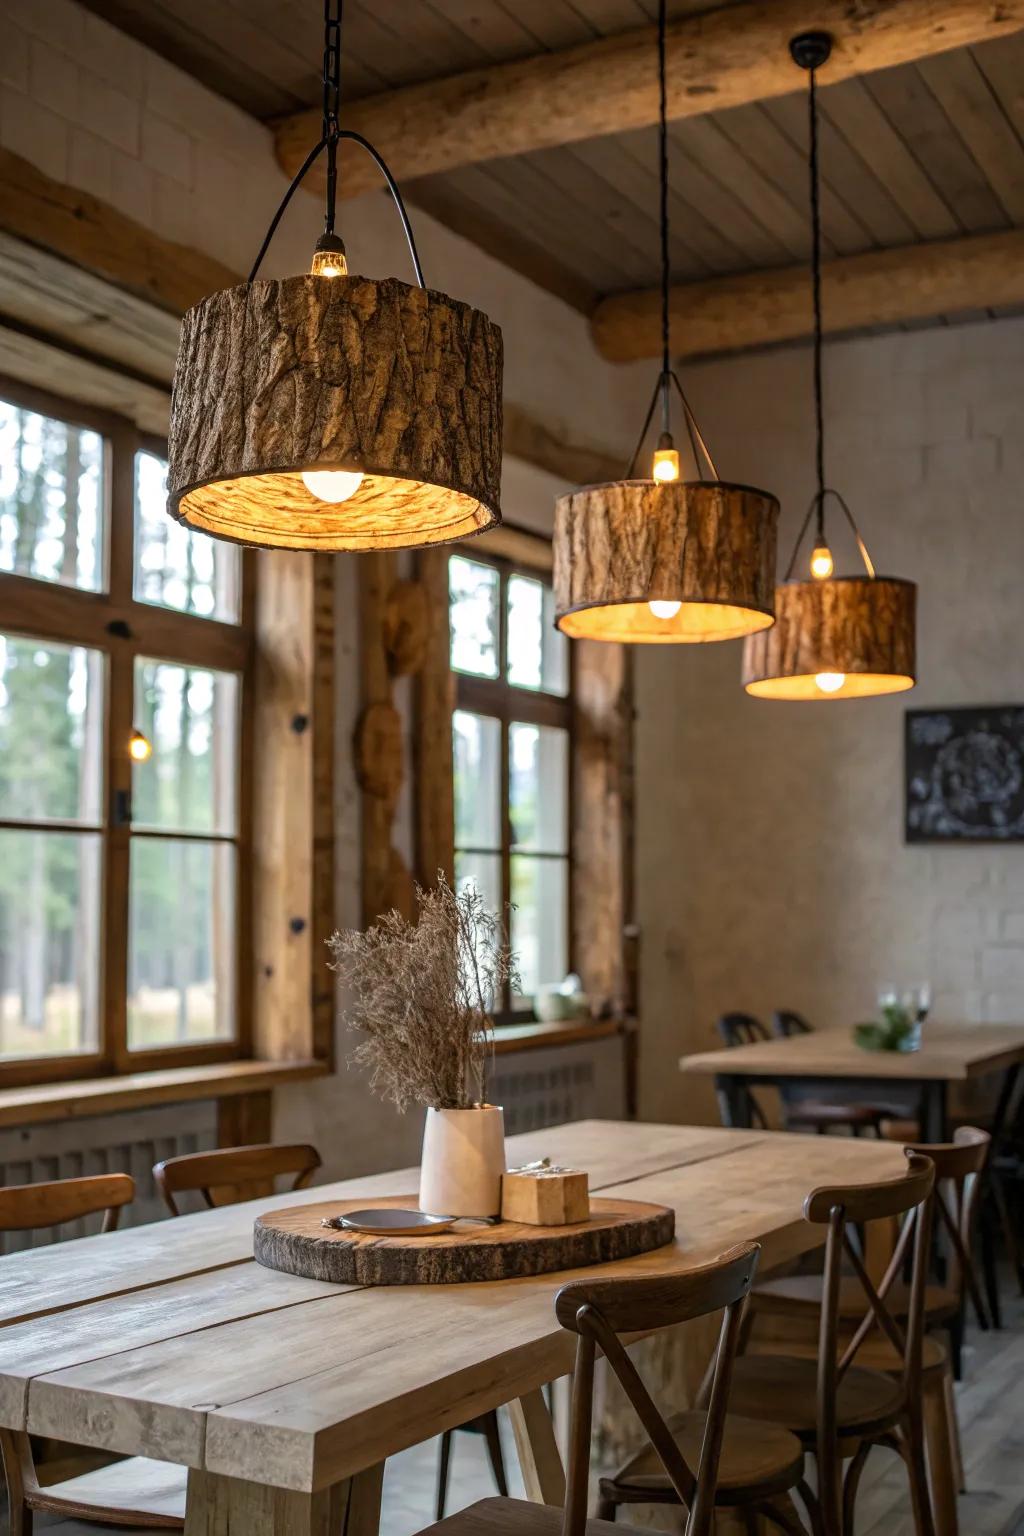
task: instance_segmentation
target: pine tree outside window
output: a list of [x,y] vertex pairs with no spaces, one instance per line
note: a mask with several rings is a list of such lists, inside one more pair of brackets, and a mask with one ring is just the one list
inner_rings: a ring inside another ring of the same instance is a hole
[[[245,1053],[249,971],[248,792],[240,773],[251,713],[252,556],[181,528],[164,513],[164,447],[120,419],[0,380],[0,1083],[10,1084],[223,1060]],[[152,750],[138,762],[128,752],[135,731]]]

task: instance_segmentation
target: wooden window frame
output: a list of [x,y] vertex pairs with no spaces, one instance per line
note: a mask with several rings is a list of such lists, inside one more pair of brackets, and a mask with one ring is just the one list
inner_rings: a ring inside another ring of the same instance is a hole
[[[252,774],[240,771],[251,760],[254,710],[256,563],[252,550],[241,551],[239,622],[232,623],[180,612],[134,598],[135,462],[142,450],[166,460],[167,444],[121,417],[0,375],[0,396],[16,406],[102,435],[105,446],[105,528],[106,592],[89,592],[10,572],[0,572],[0,608],[3,632],[98,650],[104,656],[103,733],[104,801],[101,814],[101,932],[97,1050],[66,1055],[21,1058],[0,1062],[0,1087],[227,1062],[251,1054],[253,922],[252,917]],[[237,673],[240,682],[236,780],[238,815],[237,836],[195,835],[197,842],[231,842],[236,846],[234,1032],[232,1039],[129,1051],[127,1037],[129,854],[133,832],[130,821],[116,816],[118,801],[132,790],[131,762],[126,748],[133,725],[135,658],[140,657]],[[0,821],[0,828],[25,827],[24,820]],[[61,823],[46,823],[47,829],[60,830]]]
[[[512,722],[561,728],[566,732],[568,744],[566,796],[566,853],[546,856],[566,863],[566,904],[567,963],[570,973],[574,967],[574,885],[573,878],[575,747],[574,701],[575,665],[574,647],[568,646],[568,691],[562,696],[514,685],[506,679],[509,578],[518,575],[551,587],[550,568],[458,544],[449,553],[497,569],[499,580],[498,677],[492,680],[450,668],[454,683],[454,709],[497,719],[500,723],[501,807],[501,842],[500,851],[503,913],[510,911],[512,841],[509,774],[509,729]],[[501,1008],[493,1012],[496,1027],[520,1024],[536,1017],[532,1007],[513,1009],[510,988],[506,985]]]

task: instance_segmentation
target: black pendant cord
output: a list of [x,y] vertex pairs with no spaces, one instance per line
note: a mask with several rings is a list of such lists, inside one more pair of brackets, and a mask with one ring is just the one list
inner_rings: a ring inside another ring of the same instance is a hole
[[831,56],[831,37],[824,33],[808,33],[792,38],[790,52],[795,63],[808,72],[809,186],[812,242],[811,265],[813,317],[813,383],[816,443],[815,455],[816,489],[796,539],[784,579],[792,578],[801,544],[814,516],[817,545],[826,545],[825,522],[825,502],[830,495],[837,500],[852,530],[868,576],[874,578],[875,570],[850,508],[839,492],[826,486],[825,477],[825,440],[823,378],[823,338],[819,128],[816,70]]
[[670,341],[669,172],[667,120],[667,61],[666,56],[667,0],[659,0],[658,19],[660,244],[661,279],[661,368],[635,449],[626,472],[626,479],[634,478],[638,461],[656,410],[660,401],[663,446],[671,446],[671,390],[674,385],[682,404],[685,424],[698,477],[705,480],[702,458],[707,464],[712,480],[718,480],[717,471],[677,375],[671,366]]
[[340,130],[339,117],[341,93],[340,70],[340,50],[344,0],[324,0],[324,40],[323,73],[322,140],[326,144],[327,159],[325,235],[334,235],[337,185],[337,148]]
[[662,433],[670,434],[670,396],[669,389],[670,361],[670,271],[669,238],[667,102],[666,30],[667,22],[667,0],[659,0],[658,21],[659,117],[660,246],[661,271],[661,322],[662,364],[659,382],[662,396]]
[[812,66],[809,71],[809,90],[808,94],[810,205],[812,232],[812,291],[814,332],[813,347],[813,384],[815,405],[817,505],[816,535],[819,544],[825,543],[824,510],[825,491],[823,373],[822,363],[823,335],[821,292],[821,227],[818,117],[816,90],[816,69]]
[[323,127],[320,140],[310,151],[286,191],[275,213],[248,277],[247,283],[255,281],[267,251],[293,195],[320,155],[326,150],[328,156],[325,220],[325,235],[334,235],[337,188],[337,147],[340,141],[347,140],[357,144],[371,156],[383,176],[402,224],[418,286],[425,289],[426,284],[411,224],[398,185],[382,156],[360,133],[339,127],[342,0],[324,0],[325,35],[324,58]]

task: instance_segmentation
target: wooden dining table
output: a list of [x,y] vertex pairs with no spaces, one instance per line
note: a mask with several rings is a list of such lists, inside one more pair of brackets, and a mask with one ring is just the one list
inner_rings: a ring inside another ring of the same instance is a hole
[[925,1021],[920,1049],[910,1052],[868,1051],[856,1046],[851,1029],[827,1028],[809,1033],[684,1055],[678,1064],[684,1073],[714,1076],[723,1125],[748,1128],[751,1123],[751,1087],[774,1085],[790,1104],[806,1099],[869,1102],[887,1108],[893,1115],[918,1119],[923,1141],[940,1142],[950,1139],[949,1085],[973,1082],[986,1077],[998,1079],[998,1097],[992,1125],[993,1140],[998,1144],[1024,1056],[1024,1024],[962,1024]]
[[[378,1530],[383,1467],[387,1457],[502,1404],[509,1405],[528,1494],[541,1502],[559,1503],[565,1491],[561,1463],[542,1388],[568,1371],[572,1340],[554,1321],[553,1296],[572,1272],[475,1284],[365,1288],[339,1286],[264,1269],[252,1261],[252,1221],[259,1212],[327,1199],[409,1193],[417,1187],[414,1168],[227,1207],[0,1258],[0,1424],[89,1447],[162,1461],[169,1479],[187,1469],[186,1536],[370,1536]],[[677,1217],[674,1243],[645,1255],[585,1273],[659,1274],[708,1260],[742,1239],[759,1241],[765,1271],[818,1244],[823,1230],[802,1220],[803,1198],[816,1185],[896,1177],[904,1165],[895,1144],[725,1129],[596,1121],[568,1124],[509,1139],[509,1161],[519,1164],[544,1155],[589,1171],[592,1190],[671,1205]]]

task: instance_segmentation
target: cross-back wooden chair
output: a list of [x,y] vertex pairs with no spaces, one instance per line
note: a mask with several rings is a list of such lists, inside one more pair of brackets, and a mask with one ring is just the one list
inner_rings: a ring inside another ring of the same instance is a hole
[[[99,1524],[179,1530],[184,1526],[185,1470],[142,1458],[130,1458],[49,1484],[41,1484],[28,1433],[0,1428],[0,1450],[7,1487],[11,1536],[32,1536],[34,1513],[43,1512]],[[101,1232],[109,1232],[117,1226],[121,1210],[134,1199],[135,1181],[127,1174],[115,1173],[0,1189],[0,1231],[38,1230],[102,1214]]]
[[772,1033],[778,1038],[786,1038],[814,1033],[813,1027],[805,1017],[794,1010],[775,1010],[772,1016]]
[[185,1193],[199,1193],[209,1208],[239,1202],[273,1192],[275,1178],[294,1175],[291,1190],[305,1189],[322,1162],[316,1148],[306,1144],[255,1144],[245,1146],[176,1156],[156,1164],[153,1169],[154,1181],[172,1216],[181,1215],[175,1196]]
[[[935,1165],[928,1157],[908,1149],[908,1172],[899,1179],[871,1185],[823,1188],[810,1194],[804,1204],[805,1220],[828,1227],[816,1341],[800,1353],[743,1354],[735,1363],[732,1408],[737,1413],[786,1425],[816,1457],[823,1536],[847,1536],[853,1530],[856,1493],[870,1449],[879,1444],[899,1452],[907,1466],[916,1536],[937,1536],[925,1465],[923,1387],[925,1352],[925,1297],[930,1262]],[[865,1267],[858,1234],[874,1222],[891,1222],[902,1220],[899,1238],[884,1276],[876,1284]],[[851,1271],[860,1286],[862,1315],[842,1326],[840,1301],[845,1271]],[[908,1261],[911,1275],[903,1312],[891,1305],[890,1294],[901,1281]]]
[[[749,1291],[759,1252],[757,1245],[747,1244],[734,1248],[713,1263],[681,1274],[572,1282],[560,1289],[554,1307],[561,1326],[577,1335],[565,1505],[561,1509],[513,1500],[486,1500],[430,1528],[420,1536],[605,1536],[614,1536],[628,1529],[601,1519],[587,1521],[587,1510],[595,1360],[600,1351],[620,1382],[651,1442],[653,1458],[688,1511],[685,1536],[708,1536],[712,1529],[721,1452],[727,1432],[727,1404],[731,1371],[740,1332],[742,1304]],[[700,1415],[700,1433],[681,1440],[658,1411],[618,1336],[656,1331],[725,1309],[715,1360],[707,1411]]]

